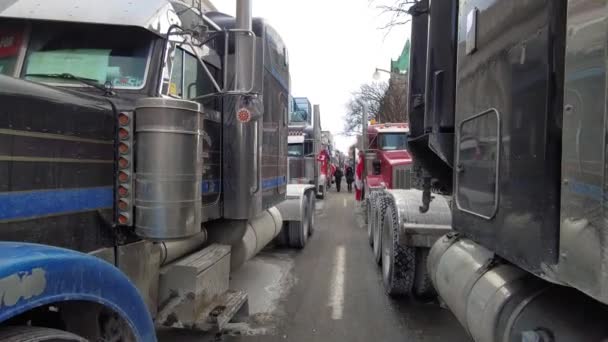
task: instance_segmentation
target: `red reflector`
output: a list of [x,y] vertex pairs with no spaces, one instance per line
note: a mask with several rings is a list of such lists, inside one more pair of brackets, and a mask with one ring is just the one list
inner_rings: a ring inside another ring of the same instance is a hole
[[129,192],[127,188],[120,186],[118,189],[118,193],[120,197],[124,197],[128,196]]
[[119,201],[118,206],[119,210],[123,211],[127,211],[129,207],[128,203],[124,201]]
[[129,176],[128,174],[124,172],[120,172],[118,178],[120,182],[124,183],[128,181],[129,180]]
[[123,140],[127,139],[129,136],[129,131],[123,128],[120,128],[118,134],[120,139]]
[[119,153],[123,154],[127,154],[129,151],[129,147],[128,145],[124,143],[120,143],[118,148],[119,152]]
[[129,124],[130,120],[129,116],[124,113],[120,113],[122,114],[119,114],[118,119],[119,123],[121,126],[125,126]]
[[123,158],[121,157],[118,162],[119,167],[125,169],[123,168],[127,168],[129,165],[129,161],[125,158]]
[[124,225],[128,223],[128,219],[127,217],[123,215],[119,215],[118,219],[118,223],[122,225]]

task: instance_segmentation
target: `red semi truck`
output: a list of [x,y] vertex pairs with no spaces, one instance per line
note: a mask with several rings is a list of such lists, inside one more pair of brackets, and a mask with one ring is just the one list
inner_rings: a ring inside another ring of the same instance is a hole
[[373,190],[373,188],[404,189],[408,189],[412,187],[412,175],[413,160],[407,148],[407,141],[409,133],[409,128],[407,123],[387,123],[385,124],[374,124],[368,126],[368,137],[369,147],[366,155],[367,163],[366,190]]

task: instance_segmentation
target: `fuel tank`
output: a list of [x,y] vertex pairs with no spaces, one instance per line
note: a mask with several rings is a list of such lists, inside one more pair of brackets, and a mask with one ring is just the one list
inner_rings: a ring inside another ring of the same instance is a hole
[[602,341],[608,337],[608,327],[605,323],[604,319],[608,313],[608,308],[574,289],[549,283],[495,256],[491,251],[472,241],[452,234],[439,239],[433,246],[429,255],[427,267],[433,284],[441,297],[476,342],[496,342],[544,341],[561,342],[584,341]]

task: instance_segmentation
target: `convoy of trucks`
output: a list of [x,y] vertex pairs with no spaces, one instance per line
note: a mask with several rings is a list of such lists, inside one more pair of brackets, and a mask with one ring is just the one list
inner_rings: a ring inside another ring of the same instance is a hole
[[136,1],[108,0],[103,2],[15,0],[0,6],[0,180],[0,241],[0,255],[0,341],[82,341],[155,340],[156,326],[221,331],[231,320],[247,315],[247,293],[230,290],[230,273],[277,237],[294,247],[303,248],[314,224],[314,187],[287,184],[287,151],[290,80],[286,48],[278,33],[262,19],[251,18],[251,1],[237,0],[237,18],[206,9],[205,2],[191,3],[166,0]]
[[290,117],[289,126],[288,147],[289,183],[313,185],[318,198],[324,198],[327,190],[326,185],[326,178],[321,169],[321,165],[318,161],[319,154],[323,148],[321,136],[320,105],[313,106],[307,98],[293,98],[294,108]]
[[412,16],[412,46],[410,72],[408,151],[422,169],[420,173],[422,190],[380,189],[369,197],[379,232],[378,246],[385,290],[390,295],[408,294],[416,298],[430,298],[437,293],[475,341],[604,341],[608,335],[607,318],[608,290],[606,246],[606,104],[607,9],[604,2],[587,0],[525,1],[468,0],[464,1],[420,0],[408,10]]
[[[109,0],[102,2],[14,0],[0,6],[0,242],[0,341],[154,340],[157,326],[218,331],[247,314],[247,293],[230,290],[230,274],[273,240],[301,249],[314,229],[315,196],[324,197],[327,189],[317,158],[322,148],[319,107],[302,98],[291,99],[287,51],[278,33],[262,19],[251,18],[251,0],[237,0],[237,18],[213,11],[206,2],[188,3],[176,0],[151,0],[144,3]],[[461,0],[418,0],[409,10],[412,17],[412,48],[409,81],[409,123],[374,124],[368,128],[369,150],[365,187],[369,238],[388,296],[408,295],[423,300],[439,296],[475,341],[600,341],[607,338],[608,268],[606,225],[606,102],[608,10],[602,2],[587,0]]]

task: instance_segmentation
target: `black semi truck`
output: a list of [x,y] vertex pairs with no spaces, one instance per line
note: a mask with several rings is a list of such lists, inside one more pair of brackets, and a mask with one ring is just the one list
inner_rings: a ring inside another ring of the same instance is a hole
[[261,18],[252,18],[251,0],[238,0],[236,17],[212,11],[197,1],[160,0],[138,1],[49,1],[13,0],[0,3],[0,341],[111,341],[155,341],[157,326],[221,331],[247,314],[248,294],[230,289],[230,273],[261,250],[277,236],[302,249],[313,225],[314,187],[300,187],[292,191],[287,183],[287,145],[290,80],[286,46],[278,33]]
[[409,146],[416,162],[422,166],[423,190],[391,190],[376,198],[382,232],[382,267],[386,292],[391,295],[431,296],[435,291],[453,312],[475,341],[605,341],[608,336],[608,298],[607,143],[608,9],[606,1],[580,0],[421,0],[412,5],[412,51],[410,79],[410,131]]

